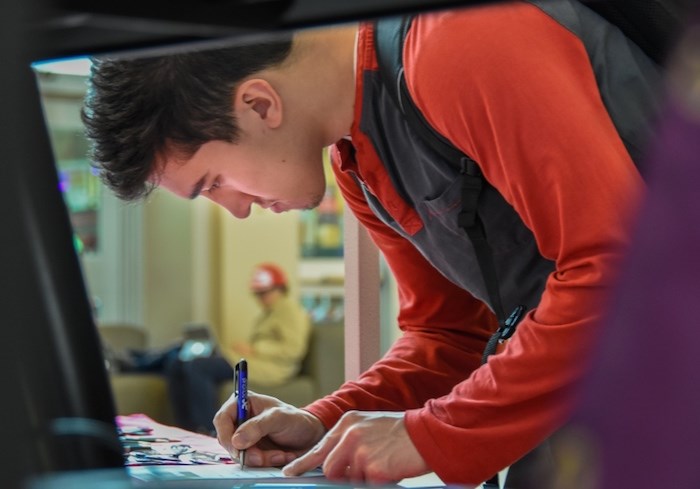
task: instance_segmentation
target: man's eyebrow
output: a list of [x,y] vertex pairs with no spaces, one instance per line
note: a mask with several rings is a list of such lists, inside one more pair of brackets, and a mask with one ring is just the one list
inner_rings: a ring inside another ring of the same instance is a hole
[[193,187],[189,195],[189,199],[192,200],[199,196],[204,186],[206,180],[208,176],[208,172],[198,180]]

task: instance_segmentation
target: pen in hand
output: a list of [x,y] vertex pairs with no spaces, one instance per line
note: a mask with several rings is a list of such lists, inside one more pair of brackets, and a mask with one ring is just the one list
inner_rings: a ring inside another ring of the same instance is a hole
[[[248,419],[248,396],[247,379],[248,375],[247,367],[247,363],[245,359],[241,359],[236,365],[234,369],[234,381],[237,404],[237,426],[240,427],[240,425]],[[241,467],[245,467],[245,450],[239,450],[239,459]]]

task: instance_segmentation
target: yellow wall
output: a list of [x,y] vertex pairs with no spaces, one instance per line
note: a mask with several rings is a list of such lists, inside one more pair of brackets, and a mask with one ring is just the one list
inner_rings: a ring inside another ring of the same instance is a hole
[[214,203],[206,199],[198,199],[193,202],[192,237],[192,255],[191,259],[193,288],[192,293],[193,308],[192,315],[194,322],[211,324],[217,332],[221,321],[221,313],[219,303],[220,288],[223,275],[218,262],[221,246],[221,227],[219,215],[221,209]]
[[183,324],[192,320],[192,268],[191,264],[192,246],[191,233],[193,206],[191,202],[176,197],[164,191],[157,190],[149,198],[144,207],[144,242],[146,250],[144,256],[144,296],[143,313],[145,325],[149,332],[149,343],[154,346],[160,346],[167,343],[181,334]]
[[292,297],[298,297],[298,272],[300,252],[298,234],[298,212],[294,211],[282,214],[277,214],[254,207],[251,216],[245,220],[239,220],[234,218],[224,210],[219,210],[219,221],[221,228],[221,236],[218,265],[222,273],[220,303],[221,322],[220,337],[222,341],[228,342],[234,339],[248,339],[252,324],[260,309],[247,286],[255,263],[271,261],[281,266],[287,273],[290,284],[290,293]]

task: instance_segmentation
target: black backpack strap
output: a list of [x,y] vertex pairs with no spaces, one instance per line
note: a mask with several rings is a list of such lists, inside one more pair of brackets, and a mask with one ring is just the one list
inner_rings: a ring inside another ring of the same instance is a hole
[[410,27],[413,18],[410,16],[379,19],[375,24],[375,40],[376,52],[381,76],[389,93],[406,118],[409,124],[431,148],[453,164],[461,168],[463,158],[471,161],[477,169],[478,167],[473,160],[456,148],[441,134],[434,129],[425,119],[413,102],[405,81],[402,56],[405,37]]
[[482,222],[476,209],[483,184],[483,177],[477,163],[471,158],[455,147],[441,134],[431,126],[413,102],[405,81],[402,56],[405,37],[411,25],[412,16],[397,18],[387,18],[378,20],[375,24],[375,46],[380,72],[388,91],[412,128],[435,151],[459,169],[462,180],[462,209],[458,216],[458,224],[468,235],[472,243],[486,287],[490,302],[498,319],[499,327],[487,344],[483,358],[484,362],[495,350],[498,343],[510,337],[513,333],[525,309],[521,305],[507,318],[501,301],[496,270],[492,251],[487,239]]

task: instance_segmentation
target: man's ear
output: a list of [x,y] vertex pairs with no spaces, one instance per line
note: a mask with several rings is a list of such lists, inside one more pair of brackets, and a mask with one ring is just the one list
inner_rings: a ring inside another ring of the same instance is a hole
[[278,93],[267,80],[259,79],[248,79],[240,85],[236,91],[234,97],[234,108],[236,113],[239,118],[244,118],[249,117],[253,120],[259,120],[263,122],[270,128],[276,128],[282,123],[282,102]]

